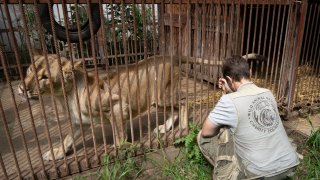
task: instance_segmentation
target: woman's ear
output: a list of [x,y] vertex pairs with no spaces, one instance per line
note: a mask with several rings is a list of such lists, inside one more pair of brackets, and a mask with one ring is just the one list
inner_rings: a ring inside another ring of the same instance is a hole
[[236,91],[234,87],[234,86],[233,82],[234,84],[233,80],[234,81],[230,76],[226,76],[226,81],[228,85],[230,90],[232,91],[230,92],[235,92]]
[[233,80],[230,76],[226,76],[226,79],[230,81],[231,84],[233,81]]

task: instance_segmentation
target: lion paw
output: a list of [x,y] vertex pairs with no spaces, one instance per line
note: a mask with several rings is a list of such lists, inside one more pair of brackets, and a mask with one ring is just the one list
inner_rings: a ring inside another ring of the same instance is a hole
[[52,155],[50,150],[43,154],[43,156],[42,156],[44,160],[50,161],[51,160],[59,160],[63,159],[65,154],[62,149],[63,148],[55,148],[53,149],[54,157]]

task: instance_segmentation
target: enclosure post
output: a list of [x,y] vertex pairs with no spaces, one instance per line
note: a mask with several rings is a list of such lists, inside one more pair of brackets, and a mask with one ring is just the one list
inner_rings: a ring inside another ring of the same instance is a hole
[[304,26],[307,13],[307,10],[308,4],[307,0],[303,0],[305,1],[302,1],[297,14],[299,21],[296,25],[296,34],[294,38],[296,43],[295,44],[290,71],[289,74],[289,81],[288,79],[289,84],[288,103],[286,109],[287,107],[288,114],[286,115],[289,115],[292,110],[293,105],[293,101],[295,90],[297,78],[296,73],[297,67],[298,67],[301,50],[302,43],[304,31]]

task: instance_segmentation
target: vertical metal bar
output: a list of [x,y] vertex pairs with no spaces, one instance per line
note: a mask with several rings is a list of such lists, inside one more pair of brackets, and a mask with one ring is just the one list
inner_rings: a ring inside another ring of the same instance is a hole
[[[212,68],[214,63],[214,59],[211,59],[212,57],[211,53],[213,52],[214,45],[214,39],[213,41],[214,35],[214,12],[215,14],[214,6],[212,2],[210,2],[209,5],[209,22],[208,39],[208,58],[209,62],[207,66],[208,66],[208,70],[209,74],[208,75],[209,77],[207,83],[207,98],[208,96],[207,103],[207,113],[211,107],[209,107],[210,101],[210,92],[209,94],[210,86],[210,82],[216,83],[215,82],[216,80],[212,78],[212,76],[214,77],[211,72],[212,72]],[[213,101],[215,97],[215,89],[213,91]],[[215,84],[212,86],[215,88]],[[211,64],[211,60],[212,62],[213,64]]]
[[[102,110],[102,101],[101,97],[100,80],[97,68],[97,62],[95,46],[95,42],[93,30],[92,19],[90,5],[90,0],[87,0],[86,2],[87,6],[86,10],[88,17],[89,24],[91,37],[90,42],[91,42],[92,54],[92,59],[93,57],[95,76],[97,81],[98,91],[99,97],[98,95],[99,106],[99,110],[101,126],[103,138],[104,148],[105,153],[107,153],[106,142],[105,130],[104,125],[104,117],[105,117]],[[100,162],[100,158],[97,157],[97,160],[99,164]],[[105,16],[103,16],[99,18],[103,18]],[[97,151],[96,149],[95,151]]]
[[234,22],[235,16],[234,18],[235,12],[235,5],[234,0],[231,0],[230,11],[230,18],[228,22],[229,22],[229,33],[228,35],[227,56],[230,56],[236,52],[235,49],[236,43],[235,45],[233,41],[234,39]]
[[221,2],[222,1],[218,0],[217,9],[217,13],[216,17],[217,21],[216,20],[217,25],[216,30],[216,34],[214,35],[216,35],[215,39],[216,45],[216,59],[217,61],[221,60],[221,44],[220,46],[221,42],[220,38],[221,30],[220,26],[221,20]]
[[[1,48],[0,50],[0,57],[2,65],[3,68],[4,66],[4,72],[6,79],[8,87],[9,85],[10,93],[11,97],[13,102],[14,102],[14,108],[15,116],[17,117],[19,130],[21,135],[21,137],[23,141],[24,152],[27,159],[27,161],[31,174],[31,175],[34,180],[34,173],[33,168],[31,162],[30,156],[28,152],[28,148],[22,125],[22,124],[18,110],[18,108],[15,100],[15,96],[13,90],[13,89],[9,75],[7,70],[7,66],[4,60],[3,52]],[[5,120],[5,116],[4,119],[4,123],[6,123]]]
[[[18,10],[16,8],[17,6],[16,5],[12,5],[13,9],[14,17],[15,20],[16,18],[17,22],[16,28],[19,30],[17,30],[20,37],[21,40],[23,38],[19,29],[18,28],[19,25],[18,24],[19,22],[17,14]],[[18,67],[18,63],[17,66],[13,69],[15,70],[15,74],[19,74],[20,77],[19,70],[16,70],[20,67]],[[14,25],[13,27],[12,22],[10,26],[9,24],[9,28],[11,26],[13,30]],[[10,32],[14,34],[14,32],[12,31]],[[13,48],[16,49],[17,45],[16,47]],[[14,43],[13,45],[15,45]]]
[[[317,87],[319,87],[319,84],[320,82],[318,78],[319,76],[319,69],[320,71],[319,67],[320,55],[319,51],[316,51],[315,59],[317,59],[316,62],[316,64],[314,68],[312,69],[315,69],[314,78],[313,76],[314,80],[315,81],[316,81],[314,86]],[[319,92],[320,91],[316,92],[316,88],[315,90],[312,94],[312,95],[316,101],[317,100],[319,99]],[[319,42],[317,44],[317,48],[315,49],[319,49]],[[320,35],[318,34],[318,39]],[[318,7],[319,8],[319,5],[318,3]],[[318,11],[320,10],[318,9]],[[317,32],[319,33],[319,31]]]
[[[53,153],[53,149],[48,125],[48,121],[45,110],[42,97],[41,94],[38,94],[41,110],[42,115],[44,120],[45,129],[46,137],[48,140],[50,151],[52,155]],[[29,38],[26,38],[27,48],[28,46],[31,62],[31,66],[34,71],[36,70],[35,62],[31,46],[31,43]],[[25,16],[22,16],[23,24],[23,30],[25,35],[26,33],[26,36],[29,36],[29,34],[26,21]],[[58,177],[59,175],[57,169],[57,167],[54,161],[52,161],[52,164],[54,168],[55,175]],[[40,87],[39,84],[38,80],[36,80],[36,88],[37,92],[40,92],[39,87]],[[19,0],[20,9],[23,9],[22,2],[23,1]],[[38,76],[36,72],[35,74],[35,78],[38,79]],[[23,84],[25,88],[25,83],[23,83]],[[23,93],[26,95],[26,92]],[[36,11],[35,13],[37,13]]]
[[[111,2],[111,12],[112,22],[113,36],[114,50],[116,63],[117,79],[117,85],[119,90],[121,89],[120,84],[119,63],[118,65],[118,54],[116,46],[117,46],[116,41],[115,26],[114,13],[113,6],[113,2]],[[120,90],[119,93],[119,103],[121,111],[120,112],[120,119],[122,123],[124,121],[123,114],[123,113],[122,94]],[[121,145],[119,144],[117,144],[116,140],[114,143],[116,148],[118,148],[116,147]],[[115,129],[116,135],[117,136],[119,132],[117,134],[118,129]],[[122,124],[121,123],[122,131],[124,128]]]
[[[279,51],[279,48],[275,48],[277,47],[278,39],[279,25],[280,21],[281,7],[281,3],[280,3],[278,8],[277,17],[276,32],[275,36],[275,40],[273,48],[273,52],[272,59],[271,67],[270,84],[270,89],[273,90],[274,88],[273,89],[272,84],[273,74],[278,72],[274,71],[275,62],[277,62],[277,58],[276,60],[275,57],[276,51]],[[275,82],[274,82],[275,84],[277,83]],[[283,15],[282,17],[284,17]],[[276,11],[276,8],[275,9]]]
[[179,32],[178,38],[179,36],[178,43],[179,44],[178,51],[179,65],[178,82],[178,88],[177,93],[178,91],[178,95],[179,117],[179,138],[183,137],[182,136],[182,120],[181,122],[182,113],[185,113],[180,109],[182,108],[181,103],[181,98],[182,100],[181,93],[181,85],[182,77],[181,73],[182,67],[181,61],[182,49],[182,28],[181,15],[182,7],[185,7],[185,5],[182,5],[182,0],[179,0],[179,8],[180,6],[179,13]]
[[284,54],[285,63],[284,63],[282,79],[283,82],[287,83],[281,87],[281,95],[284,95],[280,98],[287,98],[285,102],[287,106],[287,111],[289,112],[292,110],[288,108],[288,104],[290,97],[291,99],[290,94],[289,83],[291,83],[292,70],[294,66],[293,55],[293,51],[295,44],[296,46],[296,41],[294,37],[294,35],[296,32],[296,22],[297,20],[296,15],[298,11],[298,8],[294,2],[291,2],[290,12],[289,16],[290,18],[288,22],[288,28],[289,30],[286,37],[286,43],[287,41],[286,47],[285,45],[286,50]]
[[137,52],[138,54],[137,36],[137,27],[136,12],[135,14],[137,6],[136,5],[134,0],[132,4],[134,10],[133,11],[133,15],[134,33],[134,42],[135,64],[136,71],[137,87],[137,104],[138,112],[139,130],[139,139],[141,144],[142,138],[142,127],[141,116],[140,99],[141,95],[140,94],[140,82],[138,70],[138,59]]
[[[35,21],[31,16],[29,12],[31,11],[33,10],[31,10],[33,5],[24,5],[23,8],[25,8],[27,11],[27,13],[22,14],[22,18],[24,16],[28,16],[26,17],[25,18],[25,22],[29,22],[33,24],[35,24]],[[32,37],[35,35],[31,34],[30,35],[30,39],[32,39],[32,44],[36,45],[37,44],[34,39],[36,39]],[[35,30],[33,29],[29,31],[31,31],[31,32]],[[19,5],[20,7],[20,3],[21,3],[19,0]],[[31,60],[30,63],[31,65]],[[21,7],[20,8],[21,10]]]
[[[189,59],[191,55],[191,33],[192,29],[191,18],[191,14],[190,10],[191,10],[190,0],[188,0],[187,5],[187,46],[188,52],[187,59],[185,67],[186,67],[186,101],[186,114],[189,115]],[[187,133],[189,132],[189,128],[187,125],[187,130],[186,128],[185,133]],[[193,124],[194,122],[194,117],[193,119]]]
[[[59,45],[57,41],[54,24],[53,22],[54,22],[53,12],[51,3],[49,2],[48,7],[49,5],[49,11],[51,24],[53,37],[55,47],[56,51],[56,55],[58,56],[58,61],[60,77],[63,93],[64,98],[65,102],[65,107],[67,111],[68,118],[71,130],[73,144],[74,156],[75,160],[77,163],[77,168],[79,169],[78,159],[77,156],[77,152],[75,147],[74,134],[72,126],[70,110],[69,109],[68,96],[67,98],[65,87],[65,83],[63,79],[63,75],[61,59],[59,52],[59,48],[58,47]],[[53,97],[54,106],[57,118],[57,124],[58,126],[60,139],[63,151],[65,153],[64,141],[61,130],[61,125],[59,121],[59,117],[57,108],[55,103],[55,99]],[[46,58],[46,66],[48,73],[49,71],[49,76],[48,76],[51,80],[51,74],[49,66],[50,66]],[[70,172],[69,167],[66,160],[66,156],[64,154],[64,160],[65,168],[67,169],[68,173]],[[53,87],[51,84],[52,88],[51,92],[54,93]],[[65,16],[65,22],[67,22],[66,15]],[[65,10],[65,8],[62,9]],[[44,33],[43,30],[42,33]]]
[[[310,47],[309,48],[311,40],[310,39],[312,34],[311,32],[313,31],[315,22],[316,15],[316,12],[314,4],[310,4],[310,10],[308,14],[307,12],[308,20],[307,22],[311,22],[307,24],[305,34],[304,43],[302,47],[302,52],[301,61],[301,65],[305,65],[307,63],[306,52],[308,52]],[[300,83],[296,86],[300,86],[296,89],[299,91],[302,87],[302,85],[303,83],[298,82]],[[295,95],[295,101],[298,101],[298,97],[299,96]],[[310,21],[311,15],[312,17],[312,21]],[[318,21],[318,20],[316,21],[317,23]]]
[[[1,168],[3,172],[3,174],[5,179],[9,179],[8,176],[8,174],[7,174],[5,166],[2,158],[2,154],[0,152],[0,162]],[[2,107],[1,104],[1,100],[0,102],[0,106]],[[21,176],[18,177],[21,178]]]
[[[198,48],[198,39],[199,29],[198,31],[199,22],[198,17],[199,19],[199,6],[198,1],[195,5],[194,18],[195,23],[194,24],[194,28],[193,41],[194,39],[193,45],[194,43],[193,51],[193,55],[196,59],[197,58],[199,57]],[[193,105],[193,109],[192,113],[194,121],[196,118],[196,103],[195,103],[197,99],[197,87],[196,85],[198,73],[197,72],[197,67],[199,67],[199,65],[195,64],[193,64],[193,98],[194,100]]]
[[203,121],[202,111],[203,97],[202,99],[203,93],[203,89],[204,71],[204,61],[205,53],[204,49],[206,42],[206,37],[205,39],[207,29],[206,26],[206,8],[207,4],[205,3],[204,3],[200,5],[202,5],[202,19],[201,26],[202,24],[201,33],[202,36],[201,41],[201,58],[200,75],[201,79],[200,95],[200,123],[204,122]]
[[[314,88],[311,87],[315,86],[314,82],[316,77],[315,78],[314,70],[316,67],[316,58],[315,54],[319,51],[316,50],[320,50],[318,48],[319,42],[320,32],[319,34],[320,29],[319,24],[316,31],[315,30],[315,35],[316,41],[314,41],[314,42],[311,49],[311,54],[312,52],[310,59],[310,66],[312,67],[310,75],[312,77],[308,79],[307,88],[307,89],[311,89],[311,103],[313,103],[314,99],[313,95],[314,93],[312,91],[314,91]],[[317,19],[320,15],[319,6],[317,9],[318,10]],[[317,48],[314,47],[316,46]]]
[[[164,1],[161,1],[161,12],[162,16],[161,21],[161,32],[162,36],[161,42],[162,50],[161,55],[162,53],[162,64],[163,68],[162,73],[162,79],[161,90],[164,94],[165,90],[165,84],[164,82],[166,70],[165,65],[166,62],[164,56],[166,50],[165,41],[165,30],[164,17],[165,19],[164,13],[165,8]],[[165,97],[163,97],[163,101],[164,107],[163,111],[164,115],[163,114],[164,129],[166,129],[166,104],[167,98]],[[164,146],[167,146],[167,133],[165,130],[164,137]],[[159,132],[156,133],[159,134]]]
[[[259,14],[258,13],[260,4],[256,4],[256,12],[255,16],[254,29],[253,43],[251,52],[254,53],[255,51],[256,36],[257,26],[258,22],[257,21],[259,16],[258,16]],[[251,66],[250,69],[252,69],[253,63],[252,61],[250,65]],[[255,70],[255,76],[257,73],[257,67]],[[258,60],[256,64],[260,63],[258,62]]]
[[[289,69],[288,65],[290,61],[287,60],[289,55],[293,54],[290,52],[289,51],[291,47],[292,42],[291,41],[292,27],[291,29],[292,24],[291,22],[294,15],[293,12],[293,4],[290,0],[289,2],[290,2],[288,14],[288,18],[286,26],[285,38],[284,43],[282,58],[282,60],[280,68],[280,76],[279,74],[280,79],[279,81],[283,82],[287,82],[287,78],[288,70]],[[277,91],[278,99],[282,98],[282,99],[286,97],[282,96],[284,94],[284,90],[282,89],[286,88],[287,84],[288,83],[284,83],[279,86]]]
[[[27,102],[28,110],[31,120],[31,124],[34,137],[35,135],[35,140],[37,147],[38,154],[40,159],[41,166],[42,168],[43,174],[45,174],[45,169],[40,148],[39,140],[38,139],[36,129],[34,122],[34,118],[33,117],[30,103],[28,97],[26,101]],[[17,50],[17,43],[13,30],[12,24],[13,23],[9,22],[10,32],[11,32],[12,42],[15,48],[15,57],[18,68],[20,78],[24,89],[26,89],[26,85],[23,79],[23,75],[20,61],[18,60],[19,58]],[[21,16],[22,14],[22,20],[24,24],[25,22],[25,16],[24,9],[22,8],[20,8]],[[9,14],[6,15],[9,16]],[[21,7],[21,4],[20,5]]]
[[[78,3],[76,0],[75,5],[75,10],[77,26],[78,33],[79,37],[79,41],[81,54],[81,59],[83,67],[85,80],[85,83],[87,86],[88,82],[88,73],[86,68],[85,67],[85,61],[84,50],[84,46],[82,38],[80,20],[78,7]],[[94,151],[96,159],[98,159],[98,157],[96,147],[96,138],[94,132],[94,126],[92,114],[91,98],[90,95],[89,88],[86,88],[86,92],[89,109],[89,114],[91,129],[92,140],[93,140]]]
[[[218,13],[220,12],[219,10],[218,3],[212,2],[212,6],[213,10],[212,15],[212,25],[213,29],[212,34],[212,55],[213,63],[211,67],[211,71],[213,72],[213,78],[217,73],[214,67],[220,59],[219,58],[219,46],[220,26],[218,26],[220,17]],[[214,87],[214,93],[216,93],[215,90],[216,81],[217,80],[213,79]],[[214,103],[211,105],[213,106],[216,104]]]
[[[173,54],[175,51],[173,42],[174,36],[173,18],[173,15],[172,15],[174,8],[172,1],[173,0],[170,0],[170,15],[169,13],[170,19],[170,64],[171,62],[170,71],[170,78],[172,83],[174,82],[173,75],[174,77],[174,69],[173,58]],[[172,122],[175,122],[174,121],[174,108],[173,103],[174,105],[173,98],[174,94],[173,89],[174,88],[172,84],[171,84],[170,89],[170,93],[171,113]],[[172,137],[173,141],[175,141],[174,130],[174,124],[172,123]]]
[[[270,8],[271,10],[271,1],[268,1],[268,7],[267,16],[266,23],[265,34],[269,33],[268,32],[269,26]],[[267,36],[263,36],[265,37],[264,40],[263,50],[262,54],[265,56],[269,59],[268,55],[267,57],[266,54],[266,48]],[[261,73],[263,76],[263,72],[265,68],[264,66],[266,65],[266,62],[262,62]],[[264,72],[268,73],[267,71]]]
[[[5,112],[4,112],[1,99],[0,100],[0,111],[1,117],[3,124],[4,129],[6,134],[7,139],[9,143],[9,147],[12,154],[13,158],[17,173],[18,173],[18,178],[21,179],[22,177],[20,168],[18,162],[16,154],[16,151],[13,144],[11,134],[10,136],[10,132],[7,121],[6,122]],[[1,47],[0,50],[0,58],[3,59],[3,52]]]
[[[247,2],[248,1],[244,0],[244,12],[243,17],[242,32],[242,36],[241,45],[241,49],[240,54],[244,53],[243,52],[243,48],[244,36],[245,31],[246,19],[246,10],[247,6],[246,8],[247,4]],[[241,6],[240,7],[241,9]]]
[[[221,59],[221,39],[220,41],[221,34],[221,30],[220,26],[221,22],[221,0],[218,0],[218,3],[216,9],[217,7],[216,14],[216,20],[217,20],[216,22],[217,24],[215,38],[215,53],[216,57],[215,60],[216,60],[215,64],[217,65],[219,64],[218,62],[222,60],[224,60],[225,59]],[[215,71],[217,71],[215,67],[214,70]],[[218,74],[218,72],[214,72],[217,74]],[[222,91],[219,92],[222,93]],[[215,104],[214,101],[213,104]]]
[[[104,18],[101,18],[101,28],[102,40],[104,56],[106,59],[106,70],[108,71],[110,70],[109,65],[108,48],[105,41],[106,40],[105,33],[106,35],[105,29],[105,25]],[[104,0],[99,0],[100,8],[100,17],[104,17],[103,11],[103,7],[102,2]],[[116,138],[115,130],[116,129],[112,128],[113,142],[117,142],[116,141],[115,137]],[[115,119],[115,117],[114,113],[113,108],[110,108],[111,114],[111,118],[114,119]],[[110,81],[109,72],[107,72],[107,76],[106,78],[107,84],[110,84]],[[113,107],[113,103],[111,99],[112,98],[109,98],[109,106],[112,107]],[[108,93],[109,97],[110,97],[112,96],[110,88],[107,88]],[[116,154],[118,153],[117,148],[115,148]],[[111,50],[111,45],[109,45],[109,46]],[[106,6],[105,5],[107,11],[107,4]],[[112,50],[109,51],[112,53]],[[106,19],[109,17],[105,17]],[[107,12],[106,14],[108,14]]]
[[[280,40],[278,48],[278,51],[277,60],[275,73],[274,82],[276,84],[277,77],[278,73],[278,69],[280,58],[281,51],[283,53],[284,48],[281,47],[282,43],[283,36],[284,32],[283,30],[284,30],[285,17],[287,14],[287,0],[284,5],[284,12],[282,18],[282,22],[280,36]],[[276,90],[276,86],[274,84],[274,87],[272,87],[273,92],[277,91]],[[280,86],[281,81],[279,79],[279,82],[278,86]]]
[[[78,88],[74,78],[73,79],[73,86],[75,89],[75,94],[77,106],[78,113],[80,124],[81,138],[85,155],[85,156],[86,167],[89,167],[89,163],[87,153],[87,149],[85,143],[85,137],[83,129],[81,110],[79,101]],[[62,1],[64,20],[66,29],[66,37],[68,45],[68,47],[70,51],[70,56],[71,60],[72,68],[74,68],[73,51],[74,49],[71,44],[70,41],[69,31],[67,31],[68,28],[69,30],[69,22],[67,18],[68,16],[65,11],[66,3],[65,5],[65,0]],[[79,168],[78,164],[78,160],[77,163],[78,168]],[[71,128],[72,130],[72,126],[71,124]],[[60,19],[60,16],[59,17]]]
[[[267,59],[267,63],[266,72],[268,72],[269,68],[270,61],[272,61],[274,60],[270,58],[271,48],[272,42],[273,42],[273,38],[272,37],[273,37],[274,23],[275,18],[276,4],[274,3],[273,7],[274,7],[272,15],[271,31],[270,37],[272,38],[270,38],[269,42],[268,55],[267,57],[270,57]],[[265,76],[265,81],[264,86],[267,86],[268,73],[266,73]],[[273,2],[275,2],[274,0]]]
[[[54,95],[53,83],[50,80],[50,90],[52,105],[54,107],[55,111],[55,115],[57,119],[57,124],[59,133],[60,141],[62,147],[64,152],[65,152],[64,148],[62,135],[60,123],[56,102]],[[48,61],[48,54],[45,42],[45,39],[43,30],[40,28],[39,27],[40,41],[40,42],[44,51],[44,55],[45,59],[46,67],[45,66],[47,73],[48,71],[48,78],[51,79],[52,79]],[[37,19],[38,24],[42,24],[40,22],[40,16],[37,8],[37,3],[35,2],[36,19]],[[53,154],[53,150],[50,150],[51,155],[54,160],[56,159],[55,155]],[[67,168],[66,158],[64,155],[64,163]],[[34,66],[34,70],[36,73],[36,69]],[[38,81],[38,78],[35,80]],[[39,90],[38,92],[40,92]],[[50,139],[50,136],[49,137]]]
[[[264,21],[264,17],[265,3],[262,4],[262,9],[260,23],[259,39],[258,44],[258,49],[257,53],[260,54],[261,46],[261,39],[263,30],[261,29],[263,29]],[[258,69],[255,74],[255,79],[257,79]],[[263,72],[263,68],[261,68],[261,72]],[[255,17],[258,18],[258,16]],[[263,66],[263,63],[262,64]]]
[[227,46],[226,48],[227,42],[226,43],[227,33],[227,12],[228,0],[225,0],[225,2],[223,12],[223,37],[222,44],[223,42],[222,47],[222,58],[225,59],[226,55],[226,50]]
[[[316,17],[318,18],[318,16],[316,16],[316,7],[314,3],[310,4],[310,12],[307,23],[308,22],[310,22],[306,27],[306,40],[302,50],[302,65],[303,65],[307,62],[307,58],[310,47],[311,42],[313,42],[311,38],[314,30],[314,25],[319,21],[315,21]],[[310,21],[310,18],[312,17],[312,21]],[[311,14],[312,12],[312,15]]]
[[[146,70],[147,86],[147,101],[148,123],[148,134],[149,146],[150,148],[152,143],[151,140],[151,126],[150,103],[150,90],[149,73],[149,63],[150,62],[146,61]],[[143,0],[142,3],[142,10],[143,28],[143,40],[144,49],[143,47],[144,53],[144,59],[146,60],[147,58],[147,46],[146,25],[145,8],[145,1]]]
[[[294,69],[294,62],[292,59],[294,58],[293,51],[294,47],[296,44],[295,33],[297,32],[296,27],[297,20],[296,15],[298,11],[298,8],[294,2],[292,2],[289,25],[290,30],[288,34],[288,42],[286,48],[285,59],[286,63],[284,68],[283,69],[283,82],[286,82],[286,84],[281,87],[281,93],[288,98],[285,102],[289,102],[290,94],[289,83],[292,83],[292,73],[293,73],[292,69]],[[292,111],[288,108],[288,103],[287,105],[288,111]]]
[[299,62],[299,59],[301,51],[301,46],[302,44],[304,27],[306,15],[308,4],[308,2],[304,1],[302,1],[302,5],[299,7],[300,15],[298,27],[297,31],[296,44],[294,53],[292,70],[290,74],[291,76],[291,85],[289,82],[289,95],[287,109],[291,109],[293,107],[293,103],[294,91],[296,84],[296,73],[293,72],[295,72]]
[[[305,62],[309,61],[311,55],[314,47],[313,45],[314,43],[314,39],[315,37],[312,38],[313,40],[310,40],[307,47],[307,52],[305,58]],[[316,21],[313,21],[312,24],[312,30],[311,34],[310,32],[311,36],[315,34],[319,30],[317,25],[319,24],[316,22],[319,22],[319,14],[320,16],[319,10],[317,14],[318,15],[313,15],[316,17]],[[317,12],[318,7],[315,7],[314,12]],[[310,47],[311,45],[312,47]],[[311,50],[309,49],[311,48]]]
[[[31,174],[32,179],[34,179],[34,171],[31,162],[30,155],[28,152],[28,148],[26,140],[24,133],[20,116],[17,104],[16,105],[15,97],[13,89],[7,67],[6,63],[5,63],[2,49],[0,49],[1,60],[2,66],[4,69],[4,73],[6,78],[7,84],[8,85],[10,89],[10,93],[12,100],[14,108],[15,115],[18,121],[18,125],[21,136],[23,141],[23,145],[28,164]],[[10,15],[7,2],[8,1],[4,1],[6,15],[7,19],[8,17],[9,29],[11,33],[11,39],[10,37],[11,43],[15,45],[15,36],[13,32],[13,29]],[[18,59],[17,48],[18,47],[14,47],[14,48],[16,59]]]
[[[134,136],[133,126],[132,117],[132,113],[131,96],[131,84],[129,76],[128,63],[127,46],[126,29],[124,22],[125,21],[124,12],[124,1],[122,0],[121,3],[121,15],[122,21],[121,19],[122,27],[122,33],[124,49],[125,62],[126,66],[127,81],[128,85],[128,89],[129,93],[128,98],[129,104],[128,102],[129,108],[129,117],[130,123],[131,135],[132,143],[133,143],[135,139]],[[127,121],[126,119],[125,121]]]
[[[8,29],[8,25],[7,24],[9,20],[12,20],[8,17],[7,16],[7,21],[4,20],[3,23],[4,21],[4,28],[7,29]],[[3,12],[3,11],[2,7],[4,8],[6,7],[2,6],[0,6],[1,15],[2,17],[6,17]],[[7,31],[5,34],[6,39],[10,40],[8,39],[10,39],[9,34]],[[11,50],[13,49],[11,43],[9,43],[8,46],[9,47],[6,49]],[[9,65],[10,64],[7,58],[6,59],[6,63]],[[6,57],[6,54],[3,55]],[[6,41],[1,41],[4,42]],[[10,72],[9,73],[10,75]]]
[[[242,52],[239,52],[239,49],[242,47],[239,47],[239,32],[240,30],[239,31],[240,23],[240,17],[241,7],[240,0],[239,0],[237,4],[236,11],[236,28],[235,33],[236,31],[235,40],[235,49],[234,53],[237,54],[242,54]],[[241,44],[242,42],[242,41],[240,42]]]
[[[244,59],[248,60],[249,43],[250,42],[251,34],[251,28],[252,12],[253,4],[252,0],[250,0],[250,5],[249,20],[249,24],[247,38],[247,39],[246,54],[245,52],[246,56],[246,58]],[[252,68],[252,64],[251,62],[250,69],[251,70]],[[251,74],[250,72],[250,76],[251,78]]]
[[[256,4],[256,14],[254,18],[254,28],[253,41],[252,45],[251,52],[255,52],[256,39],[257,33],[258,19],[259,15],[258,11],[259,13],[259,8],[260,4]],[[252,63],[251,64],[252,66]]]
[[[155,2],[156,1],[152,0],[152,7],[153,31],[153,40],[154,38],[153,44],[154,48],[153,46],[154,59],[155,77],[154,87],[155,91],[155,96],[153,96],[157,98],[155,98],[156,114],[156,127],[159,127],[159,122],[158,105],[158,87],[158,76],[159,78],[158,71],[158,62],[156,62],[156,32],[155,15],[155,9],[154,4],[155,6]],[[159,143],[157,141],[157,147],[159,147]],[[157,133],[159,133],[158,131]]]

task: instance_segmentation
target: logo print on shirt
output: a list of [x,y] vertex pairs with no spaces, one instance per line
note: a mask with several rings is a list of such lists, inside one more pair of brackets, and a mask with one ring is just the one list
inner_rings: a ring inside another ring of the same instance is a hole
[[279,121],[277,117],[276,109],[277,108],[272,105],[272,101],[270,98],[266,97],[256,97],[258,98],[254,99],[248,111],[248,115],[250,122],[251,125],[260,132],[267,133],[273,132],[278,126],[279,125]]

